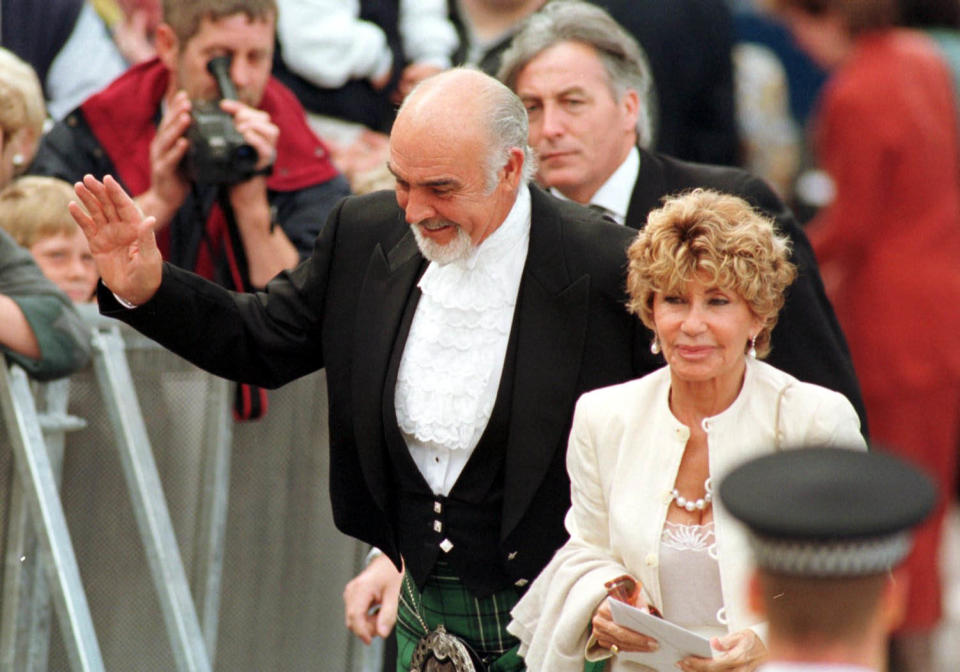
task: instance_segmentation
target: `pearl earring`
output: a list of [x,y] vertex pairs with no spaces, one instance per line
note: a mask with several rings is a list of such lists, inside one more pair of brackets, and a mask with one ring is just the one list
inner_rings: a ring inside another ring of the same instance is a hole
[[748,356],[755,359],[757,355],[756,347],[755,347],[757,335],[751,336],[750,347],[748,351]]
[[650,346],[650,350],[652,354],[656,355],[660,353],[661,348],[657,337],[655,335]]
[[25,161],[25,156],[21,153],[15,153],[12,157],[12,162],[13,166],[18,168],[22,166]]

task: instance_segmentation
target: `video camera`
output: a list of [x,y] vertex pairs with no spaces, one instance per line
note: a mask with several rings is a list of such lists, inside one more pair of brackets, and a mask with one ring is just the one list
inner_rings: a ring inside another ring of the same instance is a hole
[[259,158],[256,149],[245,140],[235,127],[233,117],[219,107],[219,99],[237,99],[237,93],[229,74],[231,57],[226,55],[211,59],[207,65],[208,71],[213,75],[218,87],[220,97],[216,102],[194,101],[191,107],[192,122],[185,133],[190,145],[183,159],[182,165],[187,178],[194,182],[204,184],[234,184],[244,181],[257,174],[256,165]]

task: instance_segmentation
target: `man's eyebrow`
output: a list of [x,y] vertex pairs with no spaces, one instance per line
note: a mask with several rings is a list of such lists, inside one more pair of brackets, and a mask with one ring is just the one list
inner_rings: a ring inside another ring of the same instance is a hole
[[[416,186],[420,186],[432,188],[445,187],[456,187],[460,185],[459,181],[451,177],[441,177],[427,180],[417,183]],[[393,175],[396,180],[402,183],[408,184],[410,182],[399,175],[388,161],[387,166],[388,171]]]
[[555,93],[545,95],[538,93],[526,92],[528,93],[518,92],[518,97],[523,101],[532,99],[535,100],[552,97],[557,98],[569,95],[586,95],[586,90],[582,85],[574,84],[560,90]]
[[427,180],[421,183],[422,186],[434,188],[443,187],[455,187],[459,185],[458,181],[452,178],[434,178],[436,179]]

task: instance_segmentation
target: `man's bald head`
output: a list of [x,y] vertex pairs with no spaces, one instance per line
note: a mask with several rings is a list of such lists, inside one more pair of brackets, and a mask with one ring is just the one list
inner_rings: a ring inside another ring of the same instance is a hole
[[532,171],[526,144],[527,128],[526,112],[516,96],[496,80],[478,71],[466,69],[454,69],[423,81],[408,95],[397,116],[390,138],[389,168],[395,177],[397,199],[425,257],[439,263],[449,263],[467,256],[503,223]]
[[482,156],[486,157],[487,186],[492,189],[495,185],[497,172],[506,161],[511,148],[519,148],[524,154],[523,178],[526,183],[535,172],[535,161],[532,151],[528,146],[528,121],[525,108],[515,94],[498,80],[472,68],[454,68],[423,80],[405,99],[398,112],[391,134],[412,132],[420,137],[431,137],[455,147],[461,146],[465,139],[478,139],[487,150]]

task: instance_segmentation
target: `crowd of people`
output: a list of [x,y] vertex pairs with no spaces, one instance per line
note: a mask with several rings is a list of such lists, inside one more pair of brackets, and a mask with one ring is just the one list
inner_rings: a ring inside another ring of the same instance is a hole
[[[253,420],[266,411],[266,390],[324,367],[329,390],[330,490],[337,527],[372,546],[367,567],[344,588],[346,626],[365,642],[395,634],[397,670],[425,669],[452,656],[457,670],[638,671],[660,643],[617,622],[608,582],[621,580],[631,604],[710,639],[714,657],[686,655],[676,662],[685,670],[778,670],[785,662],[881,669],[902,670],[933,670],[931,636],[942,616],[938,557],[946,511],[956,496],[960,437],[960,271],[960,57],[960,5],[954,0],[597,1],[575,0],[155,0],[2,2],[0,80],[0,238],[10,269],[0,264],[4,351],[39,377],[66,375],[85,363],[89,351],[70,301],[90,302],[210,372],[239,382],[235,416]],[[800,89],[780,45],[747,42],[737,30],[744,16],[780,27],[824,77],[806,119],[795,112]],[[850,627],[809,627],[810,591],[851,603]],[[909,492],[889,511],[864,481],[880,490],[890,478]],[[777,495],[795,491],[801,511],[776,505]]]

